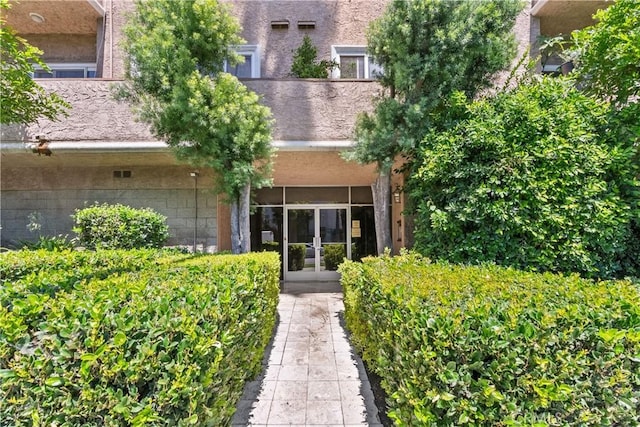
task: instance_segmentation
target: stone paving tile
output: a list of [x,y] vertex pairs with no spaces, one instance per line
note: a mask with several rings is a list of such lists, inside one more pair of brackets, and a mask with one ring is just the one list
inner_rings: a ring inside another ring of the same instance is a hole
[[[369,383],[361,362],[354,353],[350,345],[339,313],[344,310],[341,293],[304,293],[310,286],[315,290],[322,289],[322,284],[285,284],[278,307],[279,319],[275,335],[265,357],[265,370],[257,380],[248,382],[232,422],[232,426],[327,426],[380,426]],[[335,282],[330,289],[341,289]]]

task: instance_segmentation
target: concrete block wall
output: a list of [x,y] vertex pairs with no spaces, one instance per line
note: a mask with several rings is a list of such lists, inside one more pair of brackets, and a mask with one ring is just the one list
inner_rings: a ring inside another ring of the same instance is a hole
[[[13,162],[7,162],[7,157],[3,156],[0,172],[2,187],[0,198],[0,238],[2,247],[18,240],[37,238],[37,234],[28,232],[29,215],[36,212],[42,219],[41,235],[72,235],[73,221],[71,217],[76,210],[94,203],[118,203],[138,208],[150,208],[167,217],[170,235],[168,244],[192,246],[193,242],[196,212],[196,184],[197,188],[198,242],[206,247],[217,245],[218,197],[212,192],[213,178],[208,171],[200,171],[197,184],[189,174],[194,170],[188,166],[171,164],[171,157],[146,153],[113,155],[103,154],[86,155],[70,153],[53,154],[49,157],[33,155],[13,156]],[[114,176],[114,171],[130,171],[131,178],[119,178]]]
[[[170,237],[166,244],[192,246],[196,224],[195,195],[192,189],[133,189],[123,190],[64,189],[60,190],[1,191],[0,241],[3,247],[11,246],[20,240],[35,240],[39,234],[48,236],[67,235],[74,238],[72,216],[76,210],[95,203],[118,203],[138,208],[150,208],[167,217]],[[210,190],[200,189],[198,195],[197,244],[207,247],[217,245],[217,198]],[[40,218],[41,231],[37,232],[30,232],[27,227],[33,214]]]

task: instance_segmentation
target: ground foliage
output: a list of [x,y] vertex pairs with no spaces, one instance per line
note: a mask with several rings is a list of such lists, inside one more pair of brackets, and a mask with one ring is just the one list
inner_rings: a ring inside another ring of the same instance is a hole
[[418,150],[410,179],[410,194],[416,205],[416,248],[431,258],[463,263],[491,262],[529,270],[575,272],[594,277],[609,277],[639,274],[637,235],[637,222],[640,217],[640,189],[637,179],[637,118],[632,110],[615,110],[607,103],[588,96],[576,89],[571,79],[535,77],[492,98],[469,101],[460,93],[451,97],[446,112],[438,116],[440,129],[427,133]]
[[369,367],[382,377],[382,384],[387,393],[388,414],[399,426],[615,426],[636,426],[640,421],[640,296],[636,285],[626,281],[596,282],[573,276],[531,273],[495,266],[466,266],[432,263],[414,253],[396,257],[365,258],[362,263],[347,261],[340,266],[344,293],[346,322],[356,347]]
[[279,287],[279,255],[271,253],[236,256],[189,255],[150,250],[69,252],[27,251],[0,254],[0,425],[10,425],[157,426],[216,426],[229,424],[246,381],[260,370],[262,355],[274,329]]

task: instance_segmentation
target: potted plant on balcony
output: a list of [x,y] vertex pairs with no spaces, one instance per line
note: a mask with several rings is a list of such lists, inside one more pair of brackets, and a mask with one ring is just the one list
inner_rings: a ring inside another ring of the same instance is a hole
[[313,44],[309,36],[305,35],[302,43],[294,52],[293,61],[291,69],[291,75],[298,78],[327,78],[331,70],[337,67],[338,64],[332,60],[317,60],[317,49]]

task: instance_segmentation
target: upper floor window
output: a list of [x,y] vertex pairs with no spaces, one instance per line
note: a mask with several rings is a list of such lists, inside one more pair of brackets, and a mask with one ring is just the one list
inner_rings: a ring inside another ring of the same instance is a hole
[[49,63],[48,66],[50,70],[46,71],[36,65],[34,67],[33,78],[54,78],[58,79],[67,78],[96,78],[96,63]]
[[227,62],[225,60],[224,69],[225,71],[239,78],[260,78],[260,56],[259,45],[242,45],[234,47],[235,52],[244,58],[244,62],[232,66]]
[[354,79],[375,79],[381,72],[381,67],[375,62],[371,56],[367,54],[365,46],[332,46],[332,58],[339,66],[332,71],[331,78]]

